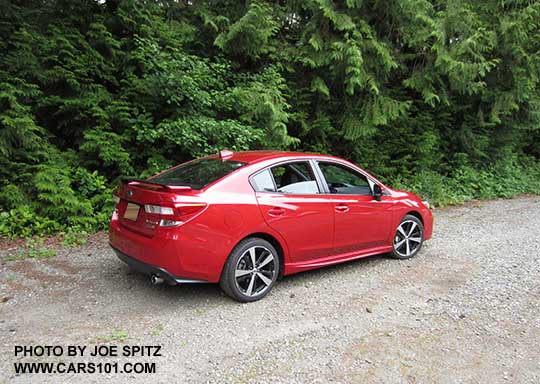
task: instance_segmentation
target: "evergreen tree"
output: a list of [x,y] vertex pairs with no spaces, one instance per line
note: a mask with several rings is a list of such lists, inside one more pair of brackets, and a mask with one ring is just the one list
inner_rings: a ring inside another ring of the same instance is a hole
[[36,233],[53,233],[66,228],[97,229],[105,227],[112,204],[109,194],[120,176],[131,175],[144,177],[185,160],[227,148],[237,150],[270,148],[313,151],[342,155],[376,173],[391,185],[412,189],[442,205],[469,198],[504,196],[525,192],[539,192],[540,115],[540,3],[526,0],[495,1],[437,0],[363,1],[353,0],[233,1],[41,0],[0,2],[0,234],[27,236]]

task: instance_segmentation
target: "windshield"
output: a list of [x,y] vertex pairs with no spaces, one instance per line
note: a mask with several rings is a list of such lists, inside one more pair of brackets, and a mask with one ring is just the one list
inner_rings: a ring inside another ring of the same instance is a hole
[[235,161],[222,161],[219,159],[206,158],[192,161],[166,171],[151,179],[152,182],[162,184],[174,186],[189,186],[194,189],[201,189],[245,165],[247,163]]

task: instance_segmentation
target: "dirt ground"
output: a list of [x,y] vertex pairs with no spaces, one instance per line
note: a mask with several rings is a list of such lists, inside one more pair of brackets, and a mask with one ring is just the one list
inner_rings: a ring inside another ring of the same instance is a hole
[[[99,383],[108,378],[114,382],[199,383],[540,383],[540,197],[522,197],[517,199],[480,202],[435,211],[435,236],[413,260],[399,261],[379,256],[287,277],[262,301],[241,305],[227,298],[216,285],[152,286],[147,279],[130,271],[108,248],[106,233],[93,237],[86,245],[75,248],[59,248],[57,257],[40,260],[3,261],[0,267],[0,382],[29,383]],[[109,373],[15,374],[14,362],[79,362],[108,363],[142,362],[155,363],[156,373]],[[15,356],[15,347],[36,345],[85,346],[90,350],[97,346],[160,346],[160,356],[111,357]],[[0,251],[1,258],[15,250],[4,246]]]

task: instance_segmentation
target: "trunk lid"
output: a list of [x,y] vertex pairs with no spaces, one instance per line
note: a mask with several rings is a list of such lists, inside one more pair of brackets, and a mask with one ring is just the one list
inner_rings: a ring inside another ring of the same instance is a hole
[[[114,194],[120,199],[117,206],[119,221],[122,226],[141,235],[152,238],[158,230],[171,228],[182,224],[189,219],[193,212],[202,210],[206,205],[200,201],[198,194],[189,187],[179,186],[170,186],[154,183],[150,181],[135,179],[126,179],[117,189]],[[160,213],[155,207],[167,210],[167,214]],[[179,224],[164,226],[164,219],[170,224],[174,222]]]

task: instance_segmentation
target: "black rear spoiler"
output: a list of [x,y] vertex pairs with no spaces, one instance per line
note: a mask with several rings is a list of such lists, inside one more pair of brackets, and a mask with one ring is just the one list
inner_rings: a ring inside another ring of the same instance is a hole
[[121,179],[122,184],[127,184],[134,183],[151,186],[156,186],[169,191],[185,190],[184,191],[192,190],[192,186],[180,186],[168,185],[160,183],[153,182],[150,180],[141,179],[139,178],[125,177]]

